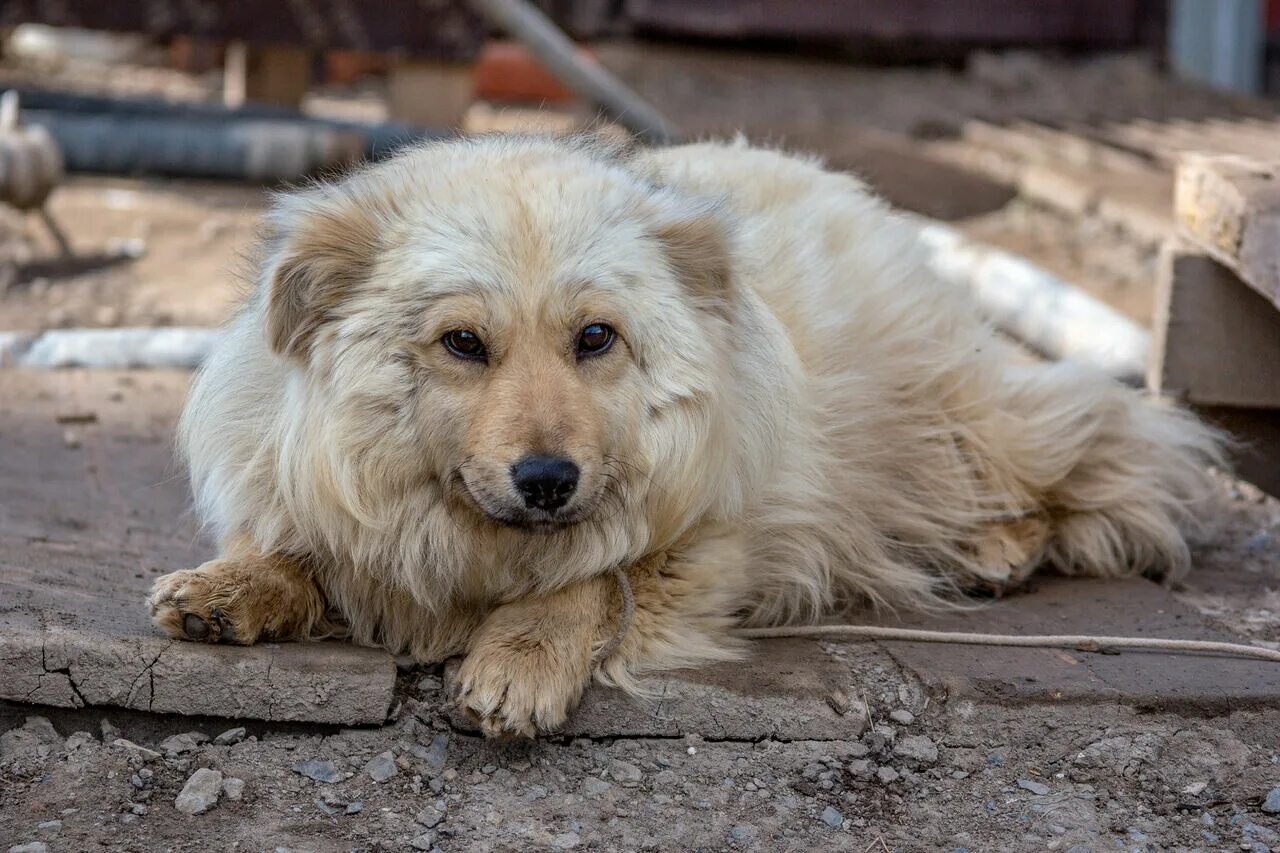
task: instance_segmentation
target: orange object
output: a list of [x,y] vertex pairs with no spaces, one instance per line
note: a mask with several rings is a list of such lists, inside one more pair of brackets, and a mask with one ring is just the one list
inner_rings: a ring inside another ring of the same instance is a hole
[[[576,95],[551,74],[528,50],[518,43],[506,41],[490,41],[484,47],[478,61],[475,74],[475,96],[480,99],[502,102],[563,103],[575,100]],[[594,56],[587,50],[580,48],[579,54],[594,61]]]

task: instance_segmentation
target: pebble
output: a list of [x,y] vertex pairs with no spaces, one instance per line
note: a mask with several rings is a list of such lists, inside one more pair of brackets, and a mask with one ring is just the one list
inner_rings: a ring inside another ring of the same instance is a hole
[[426,851],[430,851],[435,846],[436,834],[434,831],[428,831],[413,838],[410,842],[411,847],[417,850]]
[[222,794],[231,800],[237,801],[242,798],[245,785],[245,780],[235,777],[227,777],[223,779],[222,788]]
[[441,689],[443,685],[440,677],[435,675],[427,675],[419,680],[417,687],[418,691],[422,693],[437,691]]
[[729,832],[730,836],[734,841],[744,843],[749,842],[754,839],[756,832],[755,828],[748,825],[734,825]]
[[221,793],[223,777],[219,771],[201,767],[190,777],[175,800],[175,806],[179,811],[192,816],[204,813],[215,805]]
[[188,732],[168,737],[158,746],[167,756],[172,757],[196,750],[200,744],[208,740],[207,736],[199,732]]
[[886,785],[892,783],[900,778],[900,774],[890,766],[882,766],[876,772],[876,777],[880,783]]
[[844,818],[842,814],[832,806],[827,806],[821,814],[821,819],[824,823],[833,828],[842,828]]
[[842,716],[848,713],[852,707],[853,701],[851,697],[846,691],[840,690],[835,690],[826,696],[826,702],[836,713]]
[[636,785],[642,780],[642,771],[635,765],[621,760],[615,759],[610,762],[608,772],[613,779],[624,786],[631,787]]
[[113,742],[113,746],[121,748],[144,761],[152,761],[162,757],[161,753],[139,745],[123,738],[116,738]]
[[69,449],[78,449],[82,444],[79,434],[75,429],[68,427],[63,431],[63,445]]
[[8,848],[8,853],[48,853],[48,846],[42,842],[30,842],[28,843],[14,845]]
[[580,836],[575,832],[570,831],[556,836],[552,841],[552,846],[557,849],[571,849],[577,846],[580,842]]
[[363,811],[363,804],[360,802],[351,802],[346,805],[345,814],[350,815],[359,813]]
[[855,779],[861,781],[869,781],[875,776],[877,768],[875,764],[869,760],[865,759],[859,759],[848,763],[847,768],[850,775]]
[[1266,796],[1261,807],[1263,812],[1270,814],[1280,814],[1280,786],[1270,790]]
[[1017,781],[1017,786],[1038,796],[1043,796],[1050,793],[1050,788],[1045,784],[1028,779],[1021,779]]
[[343,811],[343,809],[337,806],[331,805],[321,798],[316,798],[313,802],[318,809],[327,815],[334,816]]
[[587,777],[581,784],[581,791],[585,796],[594,797],[598,797],[604,795],[611,789],[611,785],[605,780],[595,777]]
[[935,742],[926,736],[909,736],[904,738],[896,744],[893,750],[894,755],[922,766],[934,765],[938,759],[938,751]]
[[430,829],[435,827],[443,820],[445,816],[443,812],[436,808],[429,806],[419,812],[415,819],[416,822]]
[[297,763],[291,767],[293,771],[319,782],[334,783],[339,781],[343,778],[332,761],[323,761],[315,759],[308,759]]
[[398,771],[395,761],[394,754],[390,751],[384,751],[373,758],[365,765],[364,770],[374,782],[383,782],[397,775]]
[[37,829],[42,830],[46,830],[55,832],[60,831],[63,827],[63,821],[55,819],[41,822],[37,824]]
[[226,746],[235,744],[244,740],[246,736],[246,729],[243,727],[236,727],[221,733],[214,738],[213,743],[219,746]]
[[[446,764],[449,744],[449,738],[447,734],[434,735],[424,754],[414,753],[425,762],[431,774],[436,774],[441,772]],[[446,774],[453,771],[445,771]],[[447,777],[445,781],[451,781]]]
[[889,718],[895,722],[905,725],[909,725],[913,723],[915,719],[914,715],[909,711],[905,709],[896,709],[889,713]]

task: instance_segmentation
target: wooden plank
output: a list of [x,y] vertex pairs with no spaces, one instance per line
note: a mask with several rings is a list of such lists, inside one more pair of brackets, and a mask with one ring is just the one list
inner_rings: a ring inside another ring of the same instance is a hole
[[1233,467],[1239,476],[1280,497],[1280,312],[1227,268],[1195,247],[1172,240],[1163,250],[1156,294],[1156,316],[1148,384],[1155,391],[1188,402],[1202,417],[1230,434],[1236,443],[1231,449]]
[[291,107],[299,106],[310,85],[312,65],[312,54],[308,49],[287,45],[253,45],[237,41],[228,44],[225,57],[223,98],[225,106],[235,109],[249,103],[265,103]]
[[390,115],[394,120],[435,128],[455,128],[461,125],[465,113],[473,98],[474,82],[474,68],[470,64],[418,59],[399,58],[391,64],[387,77],[387,99]]
[[1156,295],[1156,317],[1149,382],[1153,389],[1197,405],[1280,408],[1280,314],[1259,294],[1243,284],[1235,273],[1198,249],[1171,243],[1163,251]]
[[1280,160],[1266,162],[1231,156],[1186,155],[1180,162],[1175,183],[1175,216],[1192,241],[1235,271],[1241,279],[1280,308]]
[[1001,180],[1014,184],[1025,198],[1073,216],[1094,216],[1153,246],[1165,241],[1175,230],[1171,213],[1172,179],[1168,173],[1154,168],[1137,156],[1072,133],[1027,123],[1004,126],[973,120],[964,126],[962,148],[984,149],[985,157],[975,152],[958,151],[956,143],[938,143],[939,153]]

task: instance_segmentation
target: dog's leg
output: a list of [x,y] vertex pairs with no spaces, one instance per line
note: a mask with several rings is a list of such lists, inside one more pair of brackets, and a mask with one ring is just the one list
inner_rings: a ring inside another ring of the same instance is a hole
[[555,592],[531,596],[497,607],[477,629],[459,673],[459,704],[479,720],[483,732],[489,736],[531,735],[560,728],[593,678],[635,690],[634,674],[646,670],[670,668],[736,657],[739,647],[728,636],[733,611],[742,591],[742,551],[735,537],[712,536],[690,546],[647,557],[626,569],[636,608],[621,644],[603,661],[593,658],[618,632],[624,611],[622,590],[614,577],[606,575],[575,582]]
[[221,557],[192,570],[180,570],[157,578],[148,600],[153,622],[175,638],[250,645],[260,640],[299,640],[315,636],[325,621],[325,600],[310,571],[297,559],[281,555],[263,554],[239,541]]

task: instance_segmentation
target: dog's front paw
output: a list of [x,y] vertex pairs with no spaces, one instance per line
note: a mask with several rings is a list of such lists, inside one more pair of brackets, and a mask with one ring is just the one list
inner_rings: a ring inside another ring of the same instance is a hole
[[459,689],[457,700],[460,707],[479,724],[481,731],[488,737],[529,737],[558,730],[580,699],[590,678],[590,649],[553,649],[529,636],[487,640],[477,645],[462,662],[458,677]]
[[154,623],[172,637],[203,642],[251,644],[257,640],[262,626],[261,620],[255,619],[246,592],[245,578],[224,560],[213,560],[196,569],[176,571],[158,578],[153,585],[148,601],[151,617]]

